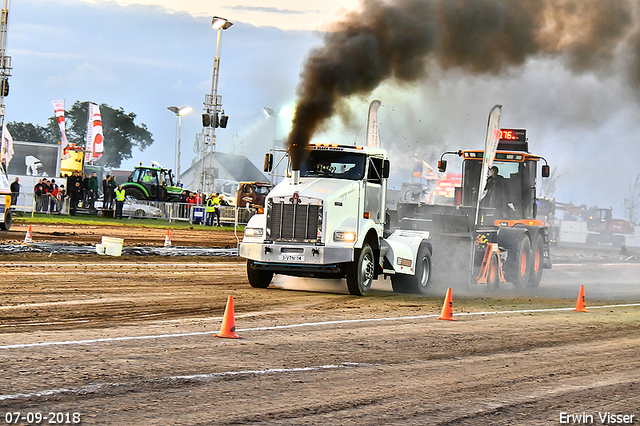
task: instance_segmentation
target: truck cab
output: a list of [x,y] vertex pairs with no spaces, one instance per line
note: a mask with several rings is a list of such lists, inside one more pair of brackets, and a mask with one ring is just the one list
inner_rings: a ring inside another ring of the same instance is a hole
[[[368,291],[373,280],[383,273],[415,275],[415,258],[418,248],[411,249],[401,243],[391,241],[385,234],[385,210],[387,179],[389,174],[389,161],[385,150],[378,147],[329,144],[312,144],[306,151],[306,157],[299,170],[288,170],[288,178],[279,183],[267,196],[264,214],[253,215],[246,227],[243,240],[239,247],[240,256],[247,258],[247,272],[250,284],[254,287],[264,288],[269,286],[274,273],[286,275],[322,278],[346,278],[350,294],[363,295]],[[404,263],[389,260],[385,258],[396,252],[409,259]]]

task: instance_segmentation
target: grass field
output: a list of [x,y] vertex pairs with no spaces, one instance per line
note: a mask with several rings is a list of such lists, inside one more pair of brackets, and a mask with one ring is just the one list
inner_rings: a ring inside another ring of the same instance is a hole
[[[119,219],[89,215],[75,216],[45,214],[41,213],[37,213],[32,217],[29,213],[22,216],[14,215],[13,220],[14,224],[20,224],[24,225],[35,224],[41,224],[45,225],[52,224],[75,225],[84,226],[125,226],[161,229],[209,229],[210,227],[194,224],[184,221],[176,221],[170,222],[165,219],[138,219],[134,218],[128,219]],[[233,230],[233,226],[224,226],[221,228],[215,228]],[[238,229],[243,229],[245,225],[241,225]]]

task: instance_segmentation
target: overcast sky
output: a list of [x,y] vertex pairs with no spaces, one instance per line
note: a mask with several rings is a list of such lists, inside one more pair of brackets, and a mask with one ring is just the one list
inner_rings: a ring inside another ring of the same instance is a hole
[[[216,33],[210,26],[212,15],[224,16],[235,24],[222,35],[219,89],[229,121],[228,127],[217,131],[219,151],[245,154],[260,167],[265,150],[288,133],[301,67],[310,48],[323,44],[322,31],[345,11],[359,6],[356,0],[311,1],[257,0],[214,2],[208,1],[142,0],[138,1],[24,0],[11,1],[7,47],[13,66],[10,95],[6,100],[6,119],[45,125],[54,112],[50,100],[66,99],[68,109],[75,101],[94,101],[137,114],[136,124],[145,123],[156,142],[123,164],[123,169],[154,160],[172,168],[175,163],[177,117],[166,108],[170,106],[193,106],[194,112],[182,118],[182,171],[188,167],[195,156],[192,149],[195,134],[201,130],[201,113],[205,94],[210,92]],[[615,217],[622,217],[622,199],[629,194],[629,186],[639,172],[640,142],[638,93],[630,88],[619,68],[625,57],[619,55],[604,69],[578,74],[568,71],[563,57],[534,57],[497,75],[470,76],[458,70],[430,72],[428,79],[404,85],[389,81],[362,98],[350,99],[351,121],[347,123],[336,118],[325,126],[326,131],[317,136],[318,140],[352,144],[363,140],[368,101],[378,97],[383,104],[379,112],[382,143],[392,154],[394,186],[411,178],[411,162],[414,152],[433,164],[442,151],[482,147],[489,110],[495,104],[503,104],[502,127],[527,128],[531,151],[544,156],[559,175],[556,200],[615,208]],[[262,107],[270,107],[281,113],[278,120],[265,114]]]

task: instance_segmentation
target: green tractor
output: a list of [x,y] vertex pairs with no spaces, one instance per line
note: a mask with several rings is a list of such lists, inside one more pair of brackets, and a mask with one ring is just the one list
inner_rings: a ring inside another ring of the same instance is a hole
[[168,202],[183,202],[185,198],[183,195],[183,188],[179,186],[174,185],[172,170],[163,168],[153,162],[151,167],[144,167],[141,162],[128,177],[128,181],[122,184],[122,188],[126,190],[126,195],[139,200],[159,201]]

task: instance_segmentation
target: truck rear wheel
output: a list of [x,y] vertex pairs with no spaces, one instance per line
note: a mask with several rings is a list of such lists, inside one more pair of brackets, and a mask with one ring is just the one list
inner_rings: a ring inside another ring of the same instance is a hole
[[394,292],[399,293],[422,294],[426,294],[427,292],[431,277],[431,257],[429,249],[426,247],[422,247],[419,249],[415,269],[416,267],[415,275],[396,274],[391,276],[392,287]]
[[356,256],[355,261],[351,263],[348,267],[346,278],[347,280],[347,286],[350,294],[363,296],[369,291],[374,277],[375,267],[373,252],[371,248],[368,244],[364,244],[362,249],[356,251]]
[[402,274],[395,274],[391,276],[392,289],[396,293],[409,293],[409,285],[408,280],[409,276]]
[[531,267],[529,281],[527,285],[528,288],[536,288],[540,283],[542,277],[543,265],[543,239],[540,234],[536,234],[533,240],[532,250],[531,257]]
[[517,288],[525,286],[528,283],[531,269],[530,265],[531,249],[530,240],[527,235],[523,235],[521,239],[518,242],[516,247],[509,250],[508,257],[505,267],[506,280],[510,282]]
[[418,255],[416,260],[415,275],[411,276],[407,276],[408,284],[408,292],[415,294],[427,294],[428,286],[431,276],[431,257],[429,249],[423,245],[418,251]]
[[270,284],[273,278],[273,272],[261,271],[255,268],[253,260],[249,259],[247,261],[247,274],[248,280],[250,284],[253,288],[267,288]]

